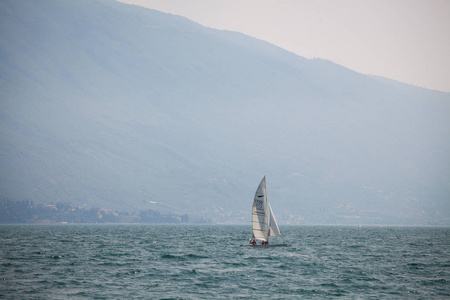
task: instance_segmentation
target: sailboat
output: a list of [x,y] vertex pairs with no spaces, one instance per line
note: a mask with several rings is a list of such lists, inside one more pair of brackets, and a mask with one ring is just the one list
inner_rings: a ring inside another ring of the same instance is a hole
[[[252,238],[249,243],[241,246],[271,247],[291,246],[286,244],[269,244],[269,237],[282,237],[274,215],[270,205],[267,200],[266,185],[266,177],[264,176],[259,185],[256,191],[253,202],[252,211]],[[260,243],[256,243],[257,240]]]

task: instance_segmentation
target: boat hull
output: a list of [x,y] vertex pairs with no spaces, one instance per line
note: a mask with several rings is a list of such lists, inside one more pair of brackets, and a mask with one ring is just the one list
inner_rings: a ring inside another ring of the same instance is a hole
[[240,246],[243,247],[259,247],[263,248],[280,247],[289,247],[293,245],[283,244],[277,244],[261,245],[245,244]]

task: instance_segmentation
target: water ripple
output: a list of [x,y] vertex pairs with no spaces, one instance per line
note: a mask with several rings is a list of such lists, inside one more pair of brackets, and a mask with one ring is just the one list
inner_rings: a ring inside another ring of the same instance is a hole
[[450,296],[450,228],[344,227],[313,226],[309,227],[281,227],[291,248],[263,248],[239,247],[248,237],[250,230],[248,226],[184,226],[162,225],[67,225],[11,226],[2,225],[0,229],[0,299],[30,298],[59,299],[63,298],[80,299],[109,299],[113,298],[154,299],[227,299],[231,298],[244,299],[260,298],[283,299],[311,298],[328,299],[340,298],[363,299],[382,299],[403,298],[407,299],[446,298]]

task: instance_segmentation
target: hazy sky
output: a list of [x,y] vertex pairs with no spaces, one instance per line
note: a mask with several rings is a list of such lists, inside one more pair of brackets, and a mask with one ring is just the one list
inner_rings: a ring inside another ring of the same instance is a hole
[[427,88],[450,92],[450,0],[342,0],[288,0],[170,0],[120,0],[126,3],[130,3],[182,16],[209,27],[240,32],[261,39],[308,58],[317,57],[327,59],[362,73],[378,75]]

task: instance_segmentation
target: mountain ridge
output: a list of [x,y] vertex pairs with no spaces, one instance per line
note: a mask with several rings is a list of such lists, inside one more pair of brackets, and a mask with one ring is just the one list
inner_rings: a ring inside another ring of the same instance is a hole
[[247,222],[254,190],[261,177],[267,174],[269,194],[279,223],[368,223],[449,224],[448,198],[450,177],[449,144],[450,94],[403,85],[358,73],[325,60],[304,58],[267,43],[241,34],[207,28],[185,18],[106,0],[72,2],[48,0],[37,2],[20,0],[1,3],[0,67],[1,107],[0,116],[1,152],[0,196],[19,200],[62,201],[108,207],[114,209],[154,209],[210,216],[218,222]]

